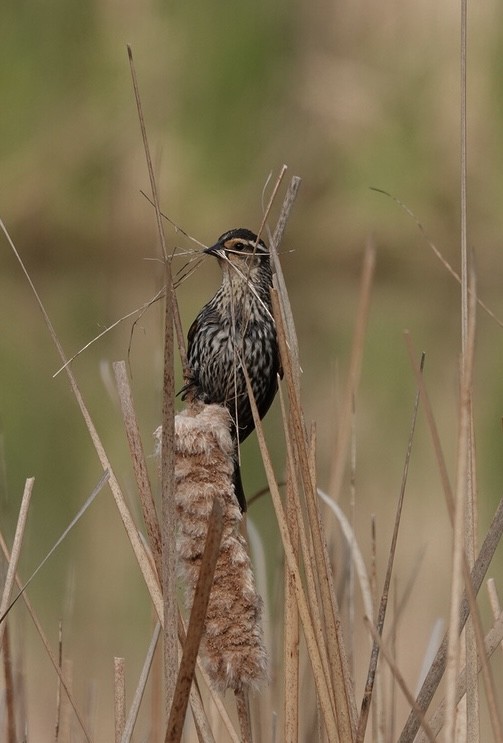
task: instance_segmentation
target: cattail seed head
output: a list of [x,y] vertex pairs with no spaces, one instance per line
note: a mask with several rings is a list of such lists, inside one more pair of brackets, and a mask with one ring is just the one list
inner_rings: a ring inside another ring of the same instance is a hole
[[254,578],[245,540],[239,530],[243,516],[235,498],[233,482],[235,444],[231,435],[232,420],[227,409],[220,405],[208,405],[195,401],[175,417],[175,479],[176,503],[179,526],[177,542],[179,571],[186,584],[187,603],[190,607],[199,572],[206,537],[208,520],[215,496],[220,498],[224,513],[224,530],[208,607],[202,646],[204,664],[213,683],[221,690],[229,688],[236,690],[256,686],[267,677],[267,660],[261,624],[262,600],[256,592]]

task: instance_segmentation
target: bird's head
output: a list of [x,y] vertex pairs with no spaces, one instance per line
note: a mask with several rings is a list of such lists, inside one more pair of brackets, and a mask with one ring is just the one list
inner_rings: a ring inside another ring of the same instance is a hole
[[256,234],[245,228],[238,228],[226,232],[220,236],[214,245],[204,250],[206,254],[216,257],[223,270],[228,267],[233,274],[240,275],[253,282],[259,281],[264,267],[269,271],[269,252],[263,240],[257,238]]

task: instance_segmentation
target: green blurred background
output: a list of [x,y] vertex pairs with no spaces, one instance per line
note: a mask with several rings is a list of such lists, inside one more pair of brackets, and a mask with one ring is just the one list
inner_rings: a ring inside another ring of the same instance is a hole
[[[365,554],[369,556],[370,513],[376,513],[380,555],[386,554],[415,390],[402,332],[409,328],[417,348],[426,351],[426,376],[453,482],[457,427],[457,385],[460,342],[460,290],[432,253],[416,224],[390,199],[369,189],[374,186],[391,192],[410,207],[446,258],[459,267],[459,9],[453,4],[426,2],[275,2],[164,3],[7,0],[0,11],[0,212],[24,260],[69,356],[111,323],[151,298],[163,282],[153,209],[139,191],[150,190],[125,47],[132,45],[163,210],[186,231],[207,245],[231,226],[259,227],[265,182],[285,163],[303,182],[282,246],[282,259],[300,339],[305,419],[317,423],[319,484],[327,487],[334,444],[338,405],[347,370],[364,246],[371,235],[377,247],[377,270],[357,413],[357,523]],[[2,530],[10,544],[25,477],[37,477],[20,571],[24,577],[35,567],[100,477],[100,468],[64,375],[52,378],[60,363],[30,291],[3,235],[0,253],[0,485]],[[104,492],[30,590],[53,643],[63,615],[81,695],[93,680],[101,694],[109,694],[113,654],[126,656],[134,679],[146,646],[151,609],[108,490]],[[468,72],[468,242],[475,251],[479,295],[503,318],[501,255],[503,140],[503,7],[492,0],[470,8]],[[416,590],[429,593],[409,609],[418,640],[399,647],[412,688],[432,621],[447,610],[450,546],[448,521],[427,430],[420,419],[399,553],[398,580],[403,586],[422,549],[426,551]],[[502,334],[496,323],[479,310],[475,395],[482,533],[501,493]],[[86,401],[135,511],[135,491],[111,377],[111,361],[127,357],[132,325],[130,319],[83,353],[73,365]],[[162,369],[162,309],[155,304],[135,326],[130,357],[134,391],[147,453],[153,454],[152,432],[159,422]],[[34,723],[46,731],[56,683],[20,608],[16,609],[26,664],[31,664],[29,697]],[[179,288],[184,329],[218,283],[218,268],[208,262]],[[265,483],[254,441],[243,447],[245,487],[250,494]],[[277,543],[269,501],[264,499],[250,512],[267,543]],[[283,458],[279,406],[275,406],[266,423],[280,478]],[[195,247],[166,223],[167,246],[184,252]],[[111,710],[102,703],[103,729],[110,730]],[[174,271],[181,269],[188,257],[174,261]],[[269,222],[274,227],[279,201]]]

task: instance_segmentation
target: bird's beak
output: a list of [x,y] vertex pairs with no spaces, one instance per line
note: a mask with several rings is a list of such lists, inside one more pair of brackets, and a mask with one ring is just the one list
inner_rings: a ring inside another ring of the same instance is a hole
[[203,253],[219,258],[223,258],[224,256],[224,251],[220,243],[216,243],[216,244],[203,250]]

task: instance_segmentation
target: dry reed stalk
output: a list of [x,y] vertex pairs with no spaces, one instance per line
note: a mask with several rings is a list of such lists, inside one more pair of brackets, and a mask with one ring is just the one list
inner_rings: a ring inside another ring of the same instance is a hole
[[[174,444],[175,435],[174,430],[174,379],[173,312],[172,302],[166,296],[165,307],[164,344],[164,366],[162,404],[161,467],[161,488],[162,520],[161,529],[162,551],[162,585],[164,626],[163,624],[164,671],[166,712],[168,716],[173,701],[178,664],[178,646],[177,642],[178,610],[176,592],[176,515],[174,465],[175,465]],[[171,280],[171,271],[168,261],[165,265],[166,286]]]
[[215,569],[220,550],[221,539],[223,532],[223,511],[220,499],[216,495],[209,519],[205,545],[201,560],[199,574],[194,594],[188,627],[183,649],[172,706],[169,717],[165,739],[165,743],[179,743],[182,735],[190,692],[194,676],[197,657],[203,633],[210,593],[212,588]]
[[[324,628],[322,618],[322,612],[317,590],[316,566],[313,549],[312,540],[305,525],[303,515],[304,511],[300,497],[298,478],[298,466],[295,466],[295,454],[293,448],[283,393],[280,386],[279,393],[284,429],[287,457],[288,476],[290,484],[290,493],[293,500],[297,521],[298,536],[300,540],[301,552],[304,568],[308,602],[312,622],[316,637],[319,639],[318,646],[320,658],[327,681],[330,685],[329,691],[333,698],[333,691],[326,644],[322,641],[324,637]],[[287,565],[286,569],[290,575],[290,582],[292,583],[291,569]],[[297,548],[293,552],[297,555]],[[297,564],[300,563],[297,556]],[[296,543],[291,546],[297,547]]]
[[115,743],[121,743],[122,738],[125,726],[126,714],[126,699],[125,676],[125,659],[122,657],[114,657],[114,715]]
[[66,658],[62,661],[61,672],[64,679],[64,687],[67,694],[62,696],[61,701],[61,707],[59,731],[59,737],[55,743],[65,743],[72,740],[72,732],[74,732],[72,724],[73,719],[70,701],[70,694],[73,694],[73,663],[70,659]]
[[163,228],[157,187],[151,158],[143,112],[131,47],[128,44],[127,48],[142,137],[154,204],[159,238],[165,265],[165,284],[166,288],[164,342],[164,368],[162,406],[161,479],[162,525],[161,531],[162,551],[162,569],[161,574],[163,602],[162,625],[163,623],[164,673],[166,704],[166,712],[169,712],[173,699],[178,663],[177,632],[178,616],[176,597],[176,562],[175,539],[176,528],[174,486],[174,459],[173,455],[174,433],[174,347],[173,327],[176,329],[177,340],[185,376],[187,365],[184,339],[171,270],[171,262],[168,257]]
[[222,500],[224,528],[220,552],[215,571],[214,586],[210,596],[202,645],[204,666],[213,685],[220,690],[231,688],[236,691],[257,687],[267,676],[267,660],[260,623],[262,603],[255,590],[253,575],[245,541],[240,532],[242,517],[234,493],[232,482],[234,446],[230,433],[231,420],[228,411],[222,406],[194,402],[175,418],[175,479],[177,512],[179,527],[177,542],[179,569],[187,584],[187,601],[191,604],[200,569],[210,513],[216,496]]
[[[338,725],[338,731],[342,739],[349,742],[354,739],[356,724],[356,708],[353,688],[348,669],[344,645],[340,628],[340,619],[336,603],[332,572],[320,519],[314,476],[299,395],[298,376],[299,370],[289,350],[282,312],[277,291],[273,289],[271,293],[273,312],[275,319],[282,363],[290,407],[289,423],[295,459],[298,463],[307,509],[308,520],[314,552],[315,573],[317,577],[325,625],[326,637],[325,648],[328,656],[329,676],[329,685],[334,689],[330,695]],[[319,655],[322,661],[324,654],[322,650]]]
[[[55,742],[57,743],[59,739],[59,734],[61,718],[61,680],[58,676],[56,692],[56,710],[55,733]],[[60,619],[58,627],[58,664],[60,669],[62,668],[63,658],[63,624]]]
[[[31,496],[35,480],[29,477],[26,481],[16,527],[12,550],[8,564],[7,574],[2,594],[0,605],[0,617],[4,618],[9,606],[11,593],[15,579],[16,573],[29,507],[31,500]],[[2,639],[6,624],[3,620],[0,624],[0,648],[2,645]]]
[[133,469],[136,481],[149,543],[153,556],[159,580],[162,574],[162,560],[161,535],[144,452],[134,405],[133,397],[127,374],[125,361],[121,361],[113,363],[113,368],[116,380],[116,385],[120,400]]
[[[293,580],[288,567],[286,567],[284,577],[285,600],[284,605],[284,685],[285,689],[284,714],[284,743],[297,743],[299,726],[299,634],[299,616],[293,586]],[[293,493],[291,465],[289,462],[287,469],[286,504],[286,515],[295,557],[298,561],[299,545],[299,529],[298,516]]]
[[14,682],[12,668],[11,648],[9,626],[6,619],[3,624],[5,625],[0,647],[3,655],[3,665],[5,692],[4,690],[5,707],[6,743],[16,743],[17,738],[16,733],[16,713],[14,699],[15,699]]
[[152,636],[142,668],[131,706],[125,722],[124,728],[121,739],[121,743],[130,743],[131,738],[133,733],[146,685],[148,679],[161,629],[161,625],[158,621],[153,632]]
[[339,739],[338,727],[333,706],[333,697],[330,691],[330,677],[326,675],[319,644],[319,638],[315,630],[310,613],[309,605],[305,595],[288,528],[269,452],[265,440],[262,423],[259,417],[250,382],[245,369],[245,377],[260,450],[275,511],[286,560],[288,567],[291,572],[295,595],[303,628],[310,661],[327,732],[330,742],[337,743]]

